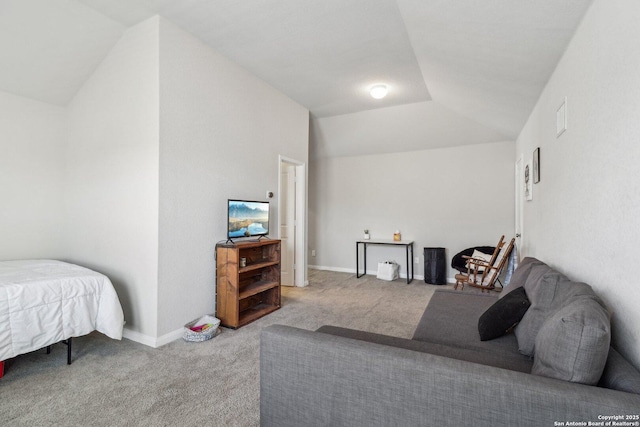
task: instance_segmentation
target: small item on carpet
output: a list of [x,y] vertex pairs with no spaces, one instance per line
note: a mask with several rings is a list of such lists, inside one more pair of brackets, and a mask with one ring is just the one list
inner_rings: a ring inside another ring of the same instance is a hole
[[190,342],[202,342],[211,339],[216,336],[218,332],[218,328],[220,324],[220,320],[213,316],[209,315],[205,315],[200,318],[189,323],[184,326],[183,339]]
[[378,263],[377,278],[388,281],[393,281],[399,277],[399,265],[394,261],[386,261],[382,263]]
[[190,329],[195,332],[203,332],[213,326],[213,324],[209,323],[208,324],[202,325],[192,326]]

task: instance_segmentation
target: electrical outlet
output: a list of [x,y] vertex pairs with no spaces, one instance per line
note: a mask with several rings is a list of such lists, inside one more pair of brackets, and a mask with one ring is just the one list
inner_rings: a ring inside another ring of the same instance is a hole
[[316,256],[316,252],[314,248],[312,251],[311,249],[311,256],[314,257]]
[[419,257],[415,257],[415,261],[414,262],[415,264],[419,264]]

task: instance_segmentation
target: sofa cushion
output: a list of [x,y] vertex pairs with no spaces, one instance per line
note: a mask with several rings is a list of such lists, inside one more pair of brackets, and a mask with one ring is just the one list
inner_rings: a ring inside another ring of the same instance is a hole
[[499,299],[503,298],[511,292],[518,288],[522,287],[526,281],[534,265],[543,265],[544,263],[532,257],[526,257],[520,262],[518,266],[515,270],[511,278],[509,283],[503,290],[499,295]]
[[545,320],[558,310],[562,308],[572,301],[579,297],[587,297],[593,299],[604,307],[603,303],[596,295],[591,287],[584,283],[574,282],[545,264],[539,262],[533,265],[524,285],[525,290],[530,301],[531,305],[515,329],[515,334],[517,338],[520,352],[526,355],[533,356],[535,351],[535,341],[537,334]]
[[478,320],[482,314],[498,300],[494,294],[480,294],[448,290],[437,290],[432,297],[413,335],[414,340],[431,342],[454,347],[465,348],[481,351],[487,351],[502,357],[514,357],[524,359],[529,359],[519,353],[515,335],[511,333],[489,341],[481,341],[478,330]]
[[555,293],[549,309],[552,313],[565,306],[570,302],[581,297],[587,297],[596,300],[600,305],[605,306],[601,299],[596,295],[591,286],[585,283],[577,282],[572,281],[563,276],[561,276],[556,285]]
[[523,317],[530,305],[524,288],[520,287],[512,292],[505,298],[499,299],[480,316],[478,323],[478,330],[482,341],[490,340],[501,336],[516,325]]
[[640,372],[636,369],[619,353],[612,347],[610,347],[608,356],[604,371],[597,386],[631,393],[640,394]]
[[582,296],[576,298],[567,305],[558,310],[545,320],[535,340],[535,354],[532,374],[574,382],[592,385],[597,384],[603,372],[607,358],[611,337],[609,315],[606,309],[596,300],[587,296]]
[[411,350],[480,364],[490,366],[527,373],[530,373],[533,362],[529,358],[515,357],[505,357],[500,354],[494,354],[490,352],[449,346],[428,342],[401,338],[333,326],[322,326],[316,331],[324,333],[379,344]]
[[515,333],[518,343],[519,349],[521,353],[529,356],[533,356],[536,336],[546,318],[555,294],[557,284],[559,279],[564,279],[561,274],[553,270],[545,264],[534,265],[523,286],[529,299],[531,305],[515,329]]

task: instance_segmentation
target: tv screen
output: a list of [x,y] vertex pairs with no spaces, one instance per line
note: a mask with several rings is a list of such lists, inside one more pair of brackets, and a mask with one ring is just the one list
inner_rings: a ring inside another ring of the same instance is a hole
[[269,234],[269,202],[238,200],[228,199],[228,239],[234,238],[258,236],[263,236]]

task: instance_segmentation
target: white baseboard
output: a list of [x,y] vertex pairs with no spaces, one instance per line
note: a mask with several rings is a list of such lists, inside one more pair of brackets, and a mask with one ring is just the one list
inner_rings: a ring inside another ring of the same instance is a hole
[[[326,266],[308,265],[308,268],[318,270],[341,272],[355,274],[357,270],[350,268],[346,268]],[[414,280],[424,280],[424,275],[414,274]],[[448,277],[446,282],[449,284],[456,284],[455,278]],[[366,273],[368,275],[377,275],[377,271],[368,270]],[[400,277],[406,279],[406,274],[401,272]]]
[[178,329],[163,335],[156,340],[157,346],[158,347],[160,347],[176,340],[183,337],[184,329],[182,327]]
[[[167,344],[180,338],[183,336],[183,328],[180,328],[156,338],[130,329],[126,327],[123,330],[123,338],[125,338],[153,348],[157,348]],[[326,266],[308,265],[310,269],[331,271],[355,274],[356,270],[355,269],[335,267]],[[422,275],[414,274],[414,280],[424,280],[424,276]],[[456,280],[453,278],[447,278],[447,283],[454,284]],[[376,276],[378,272],[369,270],[366,274]],[[401,273],[399,278],[406,279],[406,274]],[[305,285],[306,286],[310,283],[306,280]]]
[[281,284],[282,287],[291,287],[289,288],[298,287],[305,287],[309,285],[309,282],[310,281],[306,280],[301,284],[295,284],[289,285]]
[[156,338],[130,329],[125,327],[123,331],[123,337],[128,339],[153,348],[157,348],[169,343],[177,339],[182,337],[183,333],[183,328],[181,328],[163,335],[163,336]]
[[355,269],[345,268],[334,267],[324,266],[312,265],[308,265],[308,268],[318,270],[322,270],[339,272],[350,273],[355,274]]
[[123,338],[125,338],[139,343],[148,346],[156,348],[155,342],[155,338],[130,329],[125,327],[123,331]]

